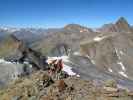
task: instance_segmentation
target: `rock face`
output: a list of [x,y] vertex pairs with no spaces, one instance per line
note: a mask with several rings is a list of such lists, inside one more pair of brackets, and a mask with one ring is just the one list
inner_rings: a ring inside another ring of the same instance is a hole
[[133,36],[132,33],[110,33],[109,35],[105,34],[102,34],[89,41],[85,43],[85,42],[81,44],[81,53],[82,51],[83,55],[90,56],[88,57],[92,60],[94,60],[96,66],[100,69],[105,71],[109,71],[111,73],[122,76],[126,78],[132,79],[133,74],[131,70],[133,70],[131,64],[132,66],[132,62],[131,60],[133,56],[132,55],[133,46],[132,45],[133,41],[132,40]]
[[59,44],[55,46],[56,47],[51,50],[53,56],[57,56],[68,55],[69,53],[69,49],[70,49],[68,45],[64,43],[60,44]]
[[124,17],[120,17],[118,21],[114,24],[105,24],[101,29],[100,27],[99,31],[104,32],[131,32],[131,27],[128,23]]
[[[8,88],[0,91],[0,98],[3,100],[9,100],[13,99],[26,100],[34,99],[37,100],[123,100],[132,100],[132,96],[130,95],[129,97],[128,92],[124,91],[120,91],[117,87],[115,88],[111,87],[105,88],[101,86],[98,86],[94,85],[92,81],[88,81],[82,80],[78,78],[74,77],[70,77],[65,79],[59,80],[55,80],[53,84],[49,81],[50,77],[44,72],[37,72],[33,74],[28,78],[25,78],[17,80],[11,84],[10,84]],[[45,85],[47,83],[49,83],[49,86],[48,84],[46,88]]]
[[[2,49],[1,50],[3,49],[4,50],[0,52],[2,53],[5,52],[7,56],[6,55],[5,58],[1,58],[0,61],[0,89],[2,86],[6,86],[7,83],[13,79],[19,78],[21,76],[29,74],[34,70],[32,69],[36,69],[36,70],[40,69],[44,70],[47,69],[48,65],[47,66],[46,60],[47,58],[39,53],[39,52],[33,50],[27,46],[24,42],[19,40],[19,39],[16,38],[16,36],[12,35],[11,34],[7,41],[5,39],[5,42],[1,44],[4,45]],[[1,56],[3,57],[5,56],[3,56]]]
[[127,21],[126,22],[125,18],[121,17],[116,23],[117,24],[115,24],[118,30],[116,31],[121,32],[131,32],[131,28]]
[[[3,60],[5,59],[0,59],[0,88],[2,88],[8,85],[9,82],[15,79],[18,79],[20,75],[21,76],[23,73],[24,75],[24,65],[23,64],[19,64],[15,62],[10,62]],[[28,69],[30,74],[30,70],[31,71],[29,66],[31,65],[27,65],[27,71]]]
[[9,35],[5,37],[1,40],[0,45],[0,57],[4,58],[2,57],[7,58],[11,57],[14,58],[18,56],[19,56],[19,51],[17,50],[19,43],[15,41],[14,40],[11,35]]
[[[132,67],[132,63],[131,59],[133,59],[132,53],[133,47],[133,43],[132,38],[133,40],[133,34],[131,30],[131,28],[127,21],[122,17],[114,24],[108,25],[107,29],[103,32],[99,32],[100,34],[93,38],[89,40],[87,40],[83,42],[81,42],[81,51],[82,55],[87,56],[91,61],[95,62],[94,65],[96,65],[98,69],[99,69],[105,72],[108,72],[113,75],[126,78],[132,80],[133,80],[132,75],[133,77],[133,74],[131,70],[133,70]],[[114,27],[114,30],[112,30],[112,27]],[[111,30],[109,29],[110,27],[111,29]]]
[[103,28],[98,29],[98,31],[103,32],[117,32],[117,30],[115,26],[115,24],[111,24],[113,23],[109,24],[106,24],[101,27]]
[[[6,38],[2,44],[1,42],[1,52],[0,52],[2,57],[3,57],[7,60],[16,60],[22,63],[26,60],[24,59],[28,59],[28,61],[38,68],[40,68],[38,69],[45,67],[43,66],[47,64],[45,62],[47,58],[42,55],[41,53],[34,50],[29,47],[25,42],[20,40],[14,35],[10,35],[7,39]],[[6,53],[3,53],[4,52]]]
[[18,61],[21,63],[23,63],[27,58],[28,62],[30,62],[32,64],[35,69],[40,69],[44,70],[47,69],[48,65],[46,62],[47,58],[41,54],[41,53],[34,50],[28,47],[24,42],[19,40],[14,36],[11,37],[15,40],[14,41],[18,42],[18,44],[19,44],[17,49],[18,49],[21,54],[21,56]]

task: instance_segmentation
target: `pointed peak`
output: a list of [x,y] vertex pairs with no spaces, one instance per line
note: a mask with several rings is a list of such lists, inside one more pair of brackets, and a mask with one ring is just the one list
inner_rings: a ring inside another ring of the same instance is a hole
[[120,17],[116,23],[123,23],[128,24],[128,22],[124,17]]
[[122,32],[130,32],[131,30],[130,26],[127,21],[124,17],[120,17],[118,21],[117,21],[115,25],[116,25],[117,29],[117,31]]
[[119,20],[127,20],[123,17],[120,17]]

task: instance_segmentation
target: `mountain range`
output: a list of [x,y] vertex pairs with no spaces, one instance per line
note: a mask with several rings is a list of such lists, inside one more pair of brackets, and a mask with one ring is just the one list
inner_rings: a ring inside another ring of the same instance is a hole
[[73,71],[79,75],[82,79],[89,80],[89,79],[98,81],[102,82],[108,79],[114,79],[118,81],[118,85],[127,88],[133,89],[133,66],[132,68],[133,61],[132,63],[133,55],[133,26],[129,25],[125,18],[121,17],[116,23],[106,24],[101,27],[102,28],[97,28],[96,30],[79,25],[75,24],[70,24],[58,29],[27,29],[29,28],[23,29],[16,29],[12,32],[11,29],[6,29],[0,28],[0,52],[0,57],[9,58],[16,57],[16,55],[18,55],[17,49],[16,51],[17,44],[11,37],[12,33],[14,35],[34,50],[38,51],[45,55],[49,57],[58,56],[58,57],[67,56],[67,61],[65,58],[64,62],[65,66],[67,66],[71,67]]

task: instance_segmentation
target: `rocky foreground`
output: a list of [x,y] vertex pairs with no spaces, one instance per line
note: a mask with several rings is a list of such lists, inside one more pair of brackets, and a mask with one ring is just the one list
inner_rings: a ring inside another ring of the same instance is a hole
[[87,81],[79,79],[81,78],[74,77],[76,76],[66,78],[58,79],[50,77],[48,73],[45,71],[39,71],[32,74],[32,75],[20,78],[10,83],[10,85],[6,88],[0,91],[0,100],[133,100],[133,92],[127,90],[121,89],[118,88],[115,81],[111,80],[106,81],[105,84],[101,85],[95,85],[95,83],[93,80]]

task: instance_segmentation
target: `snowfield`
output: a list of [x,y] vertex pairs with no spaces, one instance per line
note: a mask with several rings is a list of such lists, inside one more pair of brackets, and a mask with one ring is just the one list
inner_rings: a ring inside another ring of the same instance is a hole
[[66,65],[63,65],[63,69],[61,69],[69,74],[67,75],[71,75],[72,76],[77,74],[73,72],[71,67]]
[[124,73],[126,72],[120,71],[119,74],[127,78],[129,77]]
[[48,57],[47,63],[48,62],[49,64],[52,60],[56,60],[57,58],[57,60],[62,59],[63,61],[63,69],[61,69],[67,73],[67,74],[71,76],[75,76],[80,77],[80,75],[76,74],[78,73],[73,72],[72,67],[71,67],[64,63],[69,63],[67,62],[72,63],[69,59],[69,57],[67,56],[62,56],[60,57]]

